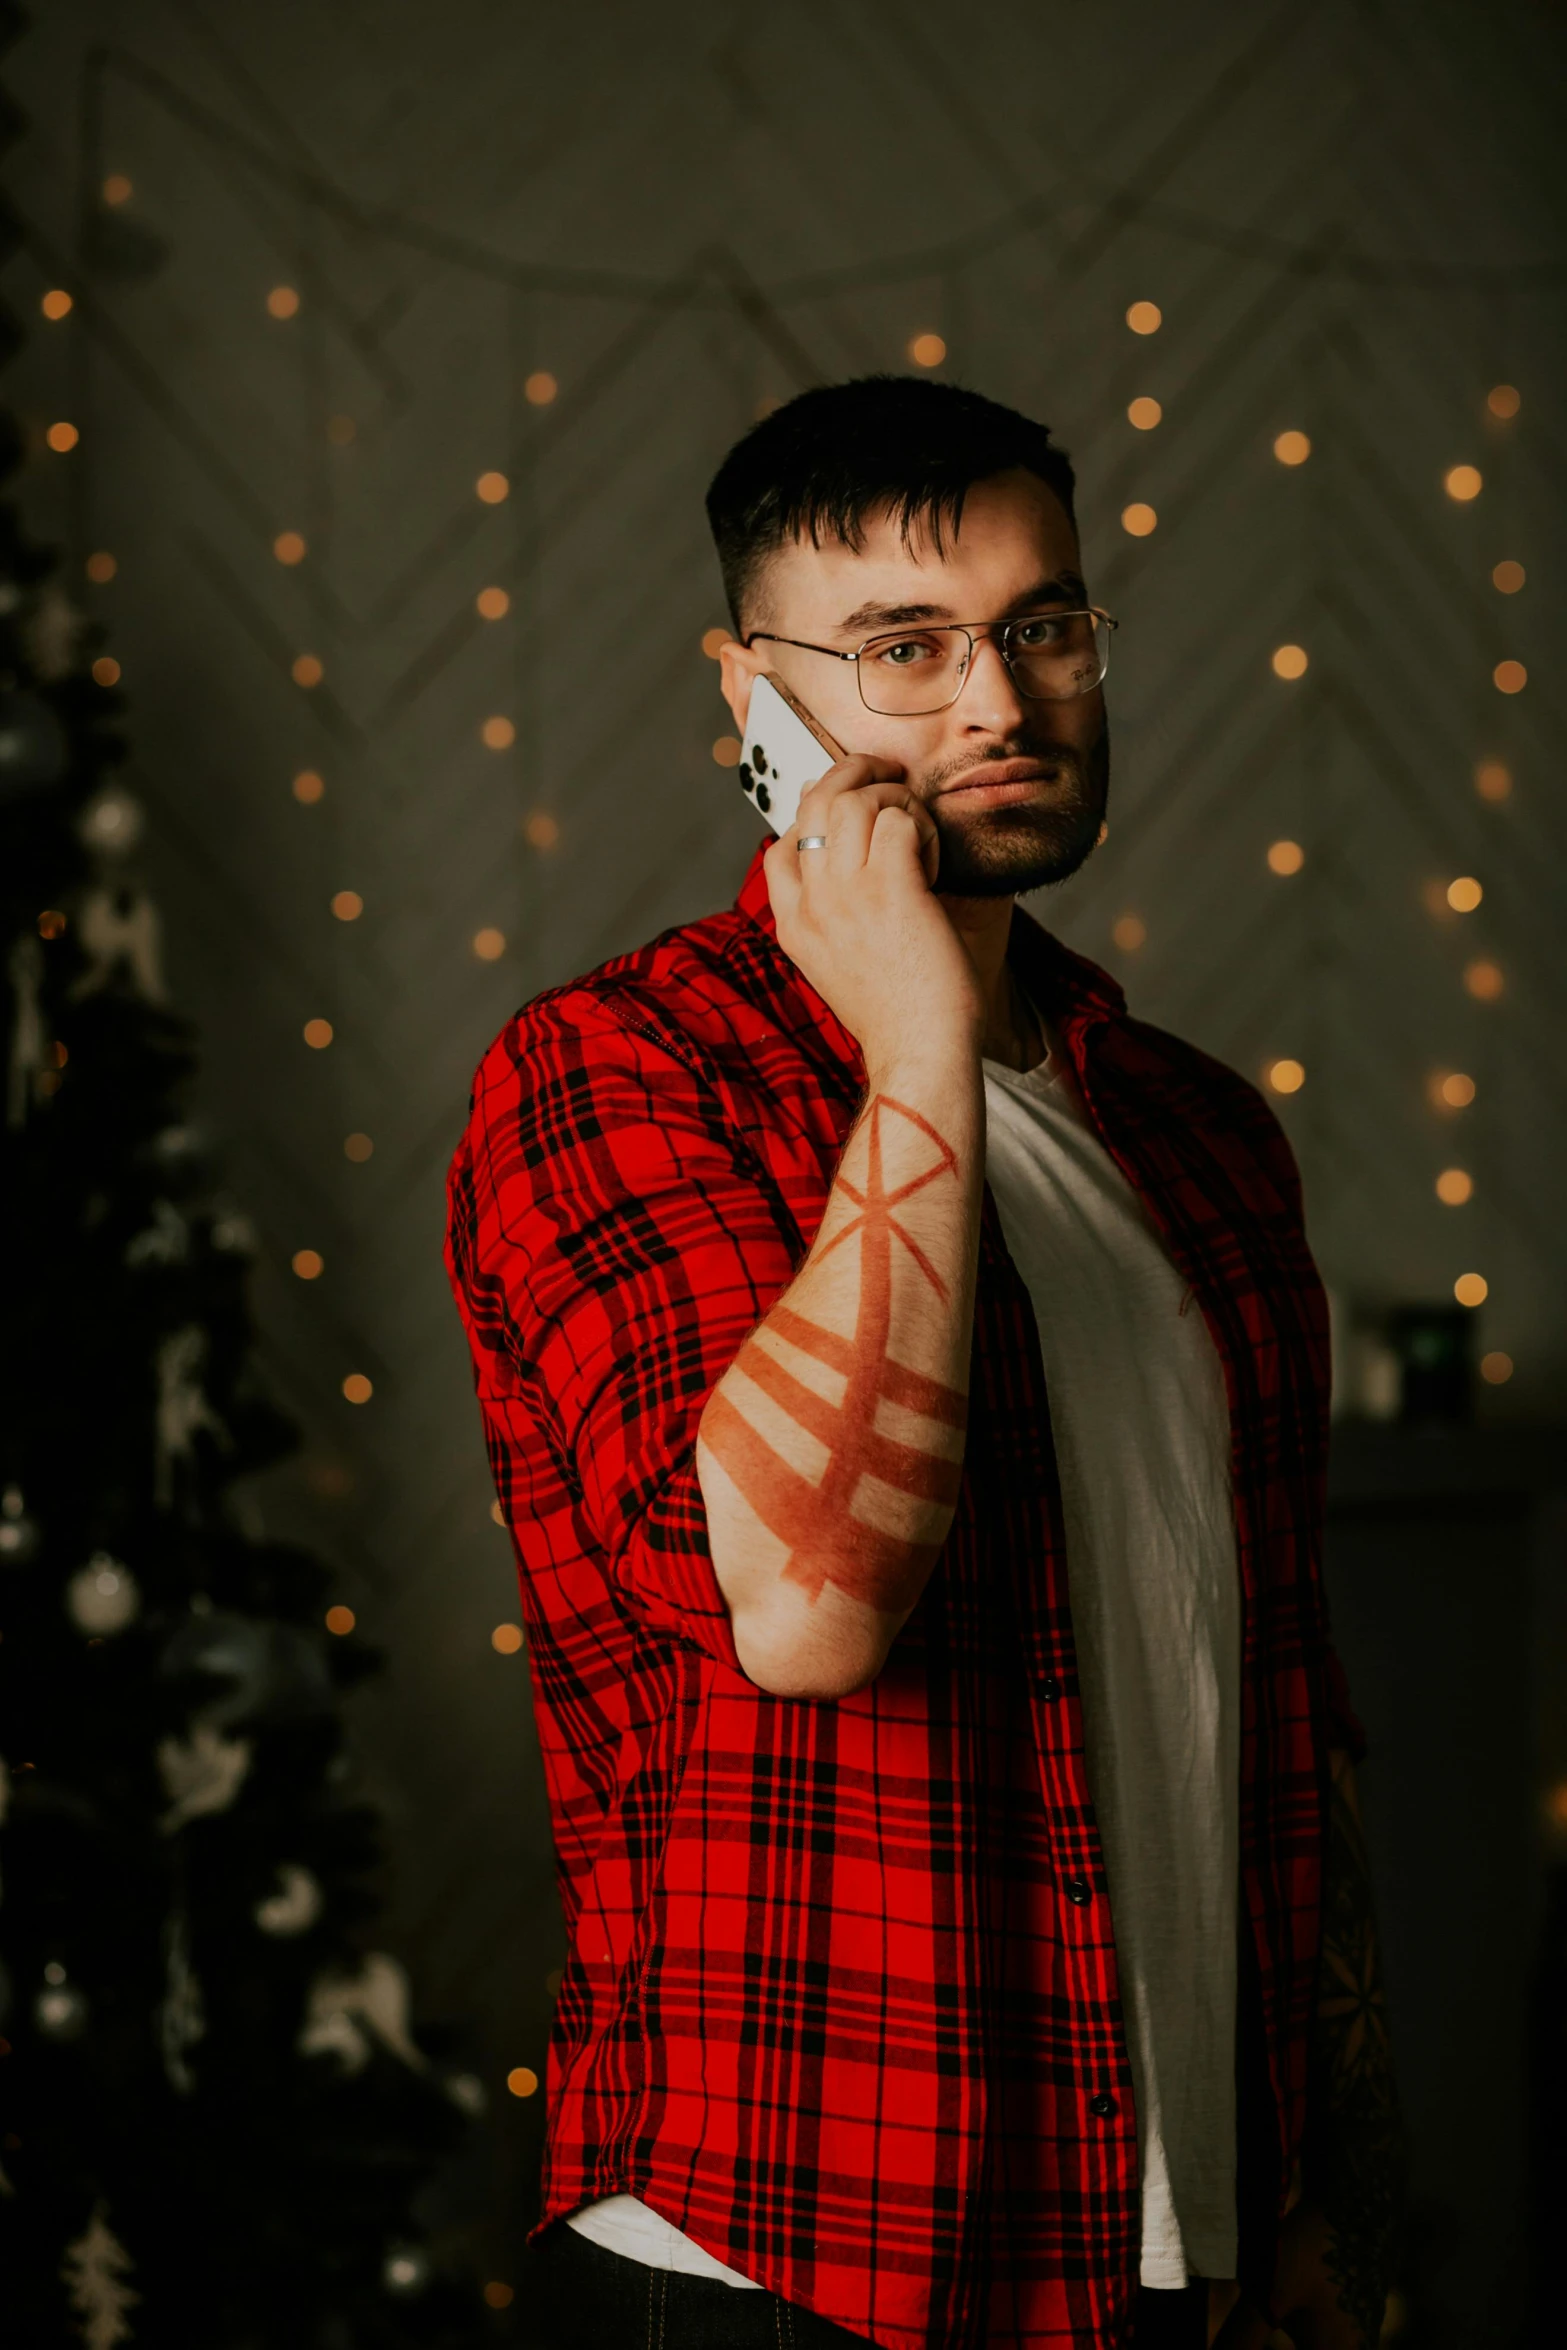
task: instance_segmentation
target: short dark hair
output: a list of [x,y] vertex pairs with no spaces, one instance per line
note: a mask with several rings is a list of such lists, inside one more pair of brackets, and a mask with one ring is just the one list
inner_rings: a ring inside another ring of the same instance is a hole
[[805,391],[761,420],[730,450],[709,487],[706,504],[733,623],[740,631],[757,573],[770,555],[797,539],[836,539],[855,550],[863,544],[865,522],[876,512],[892,511],[906,537],[923,521],[940,547],[944,532],[960,525],[966,494],[977,482],[1019,468],[1045,481],[1074,520],[1074,468],[1045,426],[975,392],[930,379],[876,375]]

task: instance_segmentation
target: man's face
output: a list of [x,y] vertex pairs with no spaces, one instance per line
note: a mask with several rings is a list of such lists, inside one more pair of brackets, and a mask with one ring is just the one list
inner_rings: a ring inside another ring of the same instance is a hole
[[[879,754],[902,764],[909,787],[928,807],[940,842],[939,891],[956,896],[1007,896],[1065,878],[1081,866],[1101,834],[1108,788],[1108,739],[1102,690],[1065,701],[1031,700],[1019,693],[992,637],[980,637],[958,699],[946,709],[916,718],[873,714],[860,699],[854,665],[780,643],[725,647],[723,689],[743,734],[752,677],[773,670],[847,751]],[[858,552],[838,542],[796,542],[768,560],[744,626],[845,651],[905,623],[997,623],[1039,610],[1087,603],[1075,533],[1060,500],[1041,480],[1019,470],[976,484],[966,498],[960,530],[938,552],[924,531],[906,541],[889,515],[870,519]]]

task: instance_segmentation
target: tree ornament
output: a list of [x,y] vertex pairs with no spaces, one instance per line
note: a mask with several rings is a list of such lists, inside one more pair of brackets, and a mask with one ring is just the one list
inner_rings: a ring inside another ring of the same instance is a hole
[[0,1565],[19,1566],[27,1564],[35,1554],[38,1546],[39,1532],[36,1522],[27,1515],[22,1488],[14,1483],[7,1486],[0,1495]]
[[89,2007],[85,1994],[66,1979],[64,1969],[52,1964],[45,1974],[58,1980],[47,1980],[35,1998],[33,2008],[34,2019],[40,2032],[53,2041],[69,2042],[80,2036],[87,2022]]
[[167,1266],[186,1262],[190,1252],[190,1231],[188,1223],[171,1201],[160,1198],[153,1203],[152,1221],[131,1239],[125,1250],[124,1261],[132,1269],[146,1265]]
[[230,1200],[217,1203],[209,1234],[212,1247],[222,1253],[249,1256],[256,1254],[259,1238],[254,1222]]
[[20,798],[53,785],[65,771],[69,754],[68,738],[56,712],[38,696],[24,690],[0,693],[0,801]]
[[421,2291],[429,2283],[431,2264],[427,2252],[420,2246],[403,2244],[390,2247],[383,2268],[383,2279],[387,2290],[401,2297],[410,2297]]
[[83,627],[83,615],[56,581],[50,581],[40,590],[26,624],[25,635],[28,655],[37,674],[50,683],[67,676],[75,665],[78,641]]
[[160,2011],[160,2038],[166,2074],[176,2091],[187,2096],[195,2089],[195,2078],[187,2061],[187,2052],[204,2037],[206,2030],[205,2010],[200,1985],[191,1960],[188,1927],[183,1911],[177,1910],[170,1918],[165,1937],[166,1965],[166,1987]]
[[68,1583],[66,1595],[68,1611],[79,1629],[92,1636],[111,1636],[125,1629],[139,1613],[141,1600],[138,1584],[128,1568],[100,1549]]
[[267,1934],[279,1937],[293,1936],[305,1932],[316,1922],[322,1911],[323,1897],[319,1882],[309,1870],[298,1864],[282,1864],[277,1871],[279,1890],[257,1904],[254,1914],[257,1925]]
[[116,782],[104,786],[88,800],[77,818],[77,835],[90,852],[106,861],[131,854],[139,843],[144,829],[144,813],[141,803],[121,784]]
[[192,1612],[166,1643],[161,1670],[173,1678],[195,1677],[229,1685],[200,1703],[200,1719],[222,1729],[248,1721],[301,1720],[331,1708],[334,1688],[318,1637],[295,1626],[262,1622],[209,1606]]
[[15,938],[7,961],[15,1007],[8,1058],[7,1123],[13,1131],[25,1125],[30,1108],[39,1095],[39,1080],[52,1066],[49,1051],[50,1039],[42,1005],[43,951],[40,939],[30,931]]
[[193,1723],[188,1739],[165,1738],[158,1743],[156,1757],[163,1784],[172,1801],[160,1824],[167,1835],[175,1832],[191,1819],[224,1811],[232,1804],[250,1768],[253,1750],[249,1739],[227,1739],[212,1722]]
[[126,2314],[142,2297],[125,2281],[135,2265],[107,2225],[105,2203],[97,2203],[87,2230],[66,2249],[60,2271],[87,2350],[116,2350],[117,2345],[133,2338]]
[[166,1001],[161,965],[161,921],[155,904],[145,892],[123,885],[93,887],[83,893],[76,910],[77,938],[88,964],[70,988],[75,1001],[111,986],[123,973],[133,993],[158,1006]]
[[373,2037],[414,2071],[427,2070],[426,2059],[409,2035],[410,1987],[404,1968],[389,1953],[367,1953],[358,1976],[324,1975],[312,1987],[298,2047],[306,2055],[336,2054],[346,2073],[360,2072],[371,2057]]
[[155,1493],[159,1506],[167,1509],[173,1500],[175,1465],[191,1458],[196,1434],[204,1429],[213,1433],[221,1444],[227,1445],[227,1434],[198,1381],[206,1356],[207,1338],[199,1324],[190,1324],[170,1334],[158,1349],[155,1366],[157,1375]]
[[487,2109],[488,2099],[483,2082],[477,2075],[465,2072],[449,2076],[444,2083],[446,2093],[459,2110],[471,2118],[478,2118]]

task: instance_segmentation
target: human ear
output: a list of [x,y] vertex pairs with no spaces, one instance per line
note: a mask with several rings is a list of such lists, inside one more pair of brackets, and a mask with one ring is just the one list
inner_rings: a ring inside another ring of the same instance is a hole
[[721,692],[732,714],[738,732],[744,737],[752,685],[756,677],[765,671],[767,664],[760,651],[731,638],[720,648],[719,659]]

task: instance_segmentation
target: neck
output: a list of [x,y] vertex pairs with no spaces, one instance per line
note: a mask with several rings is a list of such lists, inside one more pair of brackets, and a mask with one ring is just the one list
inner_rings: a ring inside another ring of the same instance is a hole
[[1045,1040],[1038,1021],[1031,1015],[1010,974],[1006,957],[1014,906],[1013,898],[945,898],[940,902],[965,946],[983,987],[986,1011],[981,1050],[984,1057],[1017,1069],[1030,1069],[1044,1056]]

